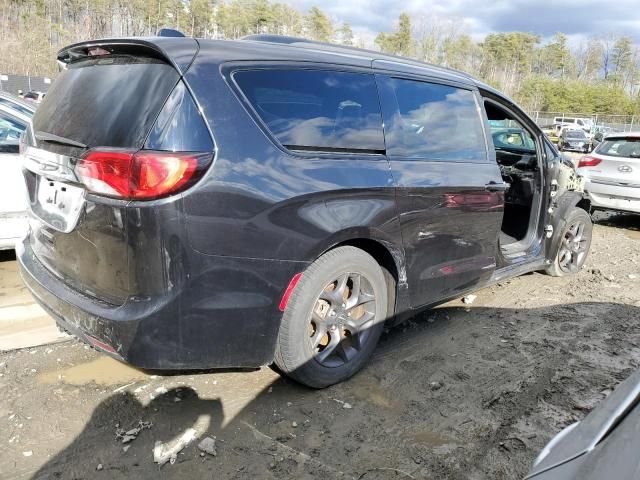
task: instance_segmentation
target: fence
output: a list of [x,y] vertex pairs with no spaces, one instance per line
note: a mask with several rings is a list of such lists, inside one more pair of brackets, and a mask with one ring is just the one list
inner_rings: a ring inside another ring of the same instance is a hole
[[46,92],[52,83],[52,79],[48,77],[26,76],[22,75],[0,74],[0,91],[8,92],[12,94],[17,95],[19,91],[26,93],[33,90],[36,91],[42,91]]
[[594,125],[599,126],[603,126],[611,128],[616,131],[627,132],[631,131],[635,129],[640,130],[640,117],[632,115],[587,114],[581,113],[553,112],[532,111],[527,113],[539,126],[543,127],[558,123],[554,120],[559,117],[562,118],[570,118],[591,119]]

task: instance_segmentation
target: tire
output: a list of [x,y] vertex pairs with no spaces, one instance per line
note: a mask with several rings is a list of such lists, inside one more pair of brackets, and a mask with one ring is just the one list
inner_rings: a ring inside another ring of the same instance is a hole
[[562,234],[561,239],[551,265],[544,270],[549,275],[556,277],[571,275],[579,272],[587,258],[591,242],[593,226],[591,216],[584,210],[576,206],[570,211]]
[[[323,388],[350,378],[362,368],[373,352],[378,341],[388,314],[389,299],[388,286],[384,272],[372,256],[355,247],[343,246],[330,251],[321,256],[306,269],[292,292],[284,312],[277,340],[274,362],[280,372],[303,384],[313,388]],[[358,296],[353,293],[359,284]],[[360,302],[360,306],[352,307]]]

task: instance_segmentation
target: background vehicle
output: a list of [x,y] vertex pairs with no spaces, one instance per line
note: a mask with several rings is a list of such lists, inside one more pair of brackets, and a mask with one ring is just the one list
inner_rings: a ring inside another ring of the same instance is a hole
[[[538,128],[511,100],[465,74],[373,52],[279,36],[255,36],[239,41],[198,40],[187,38],[122,39],[80,43],[61,50],[58,60],[67,65],[34,115],[32,135],[25,135],[24,162],[33,215],[32,230],[17,252],[25,283],[65,329],[107,353],[141,367],[167,369],[259,366],[274,362],[279,370],[312,387],[323,387],[350,377],[362,367],[375,347],[383,325],[507,277],[536,270],[564,276],[580,270],[589,249],[591,218],[577,206],[582,201],[581,184]],[[505,142],[495,145],[488,125],[505,129]]]
[[35,91],[30,91],[24,95],[24,100],[30,102],[39,104],[40,103],[41,103],[46,94],[45,92]]
[[586,153],[590,151],[590,142],[583,130],[579,129],[570,129],[564,128],[560,134],[558,142],[558,147],[560,151],[569,150],[582,152]]
[[640,133],[620,133],[606,136],[601,144],[588,156],[583,157],[578,163],[578,173],[585,178],[585,190],[592,209],[608,209],[640,213]]
[[18,97],[6,92],[0,91],[0,105],[5,106],[17,111],[22,114],[31,117],[35,111],[35,107],[33,103],[27,102],[23,100]]
[[586,132],[591,132],[593,125],[593,120],[589,118],[585,117],[567,117],[559,116],[554,118],[554,123],[563,125],[564,126],[569,126],[575,128],[579,128]]
[[13,249],[17,240],[26,233],[26,212],[28,205],[24,179],[23,179],[19,154],[19,143],[20,135],[26,130],[31,116],[4,104],[0,98],[0,164],[2,168],[0,176],[0,249]]
[[627,479],[637,478],[637,474],[640,469],[640,461],[637,452],[640,447],[640,433],[638,427],[640,423],[640,373],[636,372],[621,384],[603,401],[580,422],[569,425],[552,439],[538,456],[527,478],[538,480],[593,480],[606,478]]

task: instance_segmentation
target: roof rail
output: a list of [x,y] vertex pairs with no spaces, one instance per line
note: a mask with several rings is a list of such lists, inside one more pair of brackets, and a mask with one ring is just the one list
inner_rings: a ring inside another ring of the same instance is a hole
[[396,55],[383,53],[378,51],[343,45],[316,41],[298,37],[287,36],[271,34],[254,34],[240,38],[240,40],[282,44],[296,46],[314,48],[321,50],[337,52],[350,53],[357,55],[368,54],[375,59],[399,62],[407,64],[432,68],[453,73],[474,81],[477,81],[468,73],[451,68]]

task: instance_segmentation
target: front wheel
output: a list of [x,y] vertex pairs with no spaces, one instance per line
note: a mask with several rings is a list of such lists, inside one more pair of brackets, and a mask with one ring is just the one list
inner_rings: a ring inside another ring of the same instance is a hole
[[334,249],[321,256],[306,269],[293,291],[284,312],[277,342],[274,362],[281,372],[303,384],[315,388],[323,388],[347,379],[360,370],[371,355],[381,334],[388,311],[388,289],[383,270],[369,254],[354,247],[347,246]]
[[577,273],[583,266],[588,254],[591,242],[593,227],[591,217],[586,211],[576,206],[568,215],[564,230],[561,238],[559,246],[552,264],[545,270],[548,275],[555,276],[564,276]]

